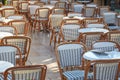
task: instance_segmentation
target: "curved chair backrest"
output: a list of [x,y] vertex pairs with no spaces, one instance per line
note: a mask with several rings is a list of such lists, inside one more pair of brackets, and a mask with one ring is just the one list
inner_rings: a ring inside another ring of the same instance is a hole
[[112,59],[110,60],[98,60],[90,61],[87,65],[86,69],[85,70],[85,80],[88,80],[87,77],[88,79],[87,75],[88,77],[88,72],[90,72],[90,69],[92,65],[93,67],[93,79],[90,80],[118,80],[119,73],[120,69],[120,59]]
[[13,20],[8,23],[8,24],[15,27],[17,30],[18,35],[27,35],[28,31],[28,26],[29,28],[27,21],[25,20]]
[[[5,79],[3,80],[9,80],[7,79],[14,80],[45,80],[47,67],[46,65],[26,65],[28,66],[18,67],[12,67],[7,69],[4,74]],[[9,76],[10,73],[11,75],[11,77],[7,77]]]
[[113,41],[119,44],[120,46],[120,31],[108,31],[110,32],[106,33],[106,37],[105,38],[109,41]]
[[65,43],[59,44],[56,48],[56,55],[57,61],[59,68],[61,76],[62,79],[63,77],[63,72],[64,72],[77,69],[82,69],[83,68],[82,65],[83,67],[82,56],[87,49],[87,48],[84,44],[77,42],[67,42]]
[[93,50],[97,50],[105,52],[114,51],[119,51],[119,44],[115,43],[117,42],[112,41],[108,41],[102,40],[104,41],[96,41],[96,42],[92,44],[92,48]]
[[82,41],[90,50],[91,48],[92,43],[94,43],[94,42],[102,39],[103,33],[104,32],[87,32],[82,34],[82,39],[83,37]]
[[27,60],[29,54],[31,43],[31,38],[24,36],[9,36],[7,37],[2,38],[1,42],[4,44],[8,44],[17,46],[20,50],[22,54],[23,61],[24,65]]

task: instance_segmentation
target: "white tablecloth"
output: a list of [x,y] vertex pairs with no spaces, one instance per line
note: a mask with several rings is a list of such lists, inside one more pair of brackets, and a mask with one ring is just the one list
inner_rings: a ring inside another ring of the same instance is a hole
[[14,20],[12,19],[7,19],[4,17],[0,17],[0,21],[2,21],[6,23],[9,23],[7,22]]
[[81,28],[83,29],[79,29],[78,32],[82,33],[91,32],[101,32],[105,33],[109,32],[109,30],[100,28]]
[[13,34],[8,32],[0,32],[0,39],[1,39],[7,36],[13,36]]
[[0,61],[0,73],[2,73],[7,69],[14,66],[12,63],[5,61]]
[[87,51],[89,52],[84,53],[84,56],[83,54],[84,59],[89,60],[96,60],[109,59],[120,59],[120,52],[114,51],[109,52],[105,52],[105,54],[100,53],[102,54],[95,53],[91,51]]

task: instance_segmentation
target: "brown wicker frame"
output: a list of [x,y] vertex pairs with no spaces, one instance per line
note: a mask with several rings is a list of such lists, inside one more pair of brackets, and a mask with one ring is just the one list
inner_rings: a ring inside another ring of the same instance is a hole
[[4,77],[5,79],[3,80],[9,80],[7,78],[10,72],[12,76],[11,75],[12,79],[13,80],[15,80],[17,80],[13,78],[15,78],[15,72],[14,74],[15,71],[28,70],[37,70],[41,69],[41,73],[40,71],[41,74],[39,74],[40,78],[40,80],[45,80],[47,67],[46,65],[26,65],[28,66],[16,67],[12,67],[7,69],[4,73]]
[[98,8],[98,12],[97,12],[99,16],[103,16],[103,14],[101,14],[101,9],[107,9],[109,13],[110,9],[110,6],[99,6]]
[[83,19],[83,25],[86,26],[87,24],[94,23],[102,23],[99,18],[87,18]]
[[[88,32],[86,33],[81,33],[80,37],[80,41],[84,43],[88,48],[90,51],[91,47],[90,45],[89,48],[86,44],[86,39],[88,35],[92,36],[90,35],[97,35],[95,36],[99,35],[100,36],[99,39],[100,40],[104,39],[103,38],[104,33],[102,32]],[[92,46],[92,43],[91,44]]]
[[[81,29],[83,26],[79,23],[81,23],[79,19],[66,19],[65,22],[64,20],[60,30],[59,35],[58,43],[60,43],[62,38],[62,42],[67,42],[66,41],[64,38],[64,34],[62,32],[62,27],[64,27],[64,25],[72,25],[72,24],[75,25],[79,25]],[[68,22],[71,21],[78,21],[78,23],[66,23],[68,20]],[[79,38],[73,41],[71,42],[78,42],[79,40],[79,39],[80,36],[77,37]],[[73,27],[74,27],[75,26],[73,26]],[[69,40],[68,41],[69,43]],[[71,40],[70,39],[70,41],[71,41]]]
[[120,35],[120,31],[110,31],[105,34],[105,38],[103,39],[110,41],[114,41],[119,44],[120,47],[120,42],[118,42],[119,40],[118,41],[114,40],[113,40],[111,35]]
[[[10,25],[16,27],[18,33],[18,35],[22,35],[26,36],[28,34],[29,30],[29,27],[31,27],[27,25],[29,25],[27,21],[25,20],[13,20],[9,22],[8,21],[8,25]],[[21,26],[25,28],[21,28],[25,30],[21,30],[23,31],[21,33],[19,28],[18,30],[17,27],[20,27],[13,24],[20,23],[18,22],[23,23],[24,23],[24,26]],[[20,33],[19,34],[19,32],[20,32]]]
[[[83,11],[84,18],[85,17],[93,17],[97,14],[95,14],[96,12],[96,8],[94,7],[85,7]],[[91,16],[87,16],[86,13],[87,8],[88,9],[92,9],[93,11],[92,15]]]
[[[9,10],[10,12],[9,11],[10,14],[11,15],[17,14],[18,13],[16,9],[14,8],[4,8],[6,9],[2,9],[2,16],[5,17],[9,16],[9,15],[5,15],[5,14],[9,14],[8,13]],[[15,13],[11,14],[11,12],[11,11]],[[7,10],[7,13],[6,12]]]
[[[120,68],[120,59],[113,59],[109,60],[96,60],[90,61],[88,62],[86,67],[85,70],[85,79],[83,80],[90,80],[92,79],[87,79],[88,77],[87,78],[88,72],[89,72],[91,68],[91,64],[95,65],[100,63],[100,64],[104,63],[102,64],[112,63],[116,63],[117,61],[118,65],[118,69],[117,72],[115,76],[115,80],[119,80],[118,79]],[[95,77],[96,73],[96,70],[94,68],[93,73],[93,79],[91,80],[96,80],[96,75]],[[97,67],[96,65],[95,68]],[[107,75],[107,74],[106,73],[106,75]]]
[[[37,9],[36,10],[35,14],[34,27],[34,31],[37,27],[37,22],[39,24],[38,28],[40,29],[38,29],[40,32],[41,28],[40,24],[42,24],[43,28],[43,30],[47,30],[48,29],[49,31],[48,20],[49,22],[50,9],[48,8],[39,8]],[[41,14],[42,9],[43,10],[48,10],[47,15],[48,16],[44,17],[40,16]],[[46,20],[43,19],[43,20],[38,19],[40,18],[46,18]]]

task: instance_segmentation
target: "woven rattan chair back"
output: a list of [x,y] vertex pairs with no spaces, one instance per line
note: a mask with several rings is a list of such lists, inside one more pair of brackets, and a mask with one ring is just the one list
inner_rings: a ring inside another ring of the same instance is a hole
[[112,59],[110,60],[98,60],[92,61],[87,64],[87,66],[85,70],[86,71],[85,74],[85,80],[88,80],[87,77],[88,79],[87,74],[90,70],[91,66],[93,66],[93,79],[89,79],[92,80],[118,80],[118,77],[120,69],[120,60],[118,59]]
[[20,50],[22,54],[22,61],[25,66],[25,62],[27,61],[30,49],[31,43],[31,38],[23,36],[10,36],[2,38],[1,42],[4,44],[8,44],[17,46]]
[[102,41],[97,41],[92,44],[92,49],[94,50],[98,50],[102,52],[106,52],[115,51],[119,51],[119,44],[113,41],[109,41],[101,40]]
[[87,49],[85,45],[81,43],[77,42],[79,43],[75,42],[65,42],[67,43],[62,43],[57,46],[56,49],[56,56],[58,65],[60,72],[61,78],[64,79],[63,73],[68,71],[69,74],[69,71],[82,69],[82,63],[83,65],[82,60],[82,56]]
[[22,35],[26,36],[28,33],[28,28],[29,30],[28,26],[29,28],[27,21],[25,20],[13,20],[8,23],[8,24],[15,27],[17,31],[18,35]]
[[28,66],[18,67],[12,67],[6,70],[4,74],[5,79],[3,80],[8,80],[8,77],[11,73],[11,77],[10,78],[9,76],[10,80],[45,80],[47,67],[45,66],[47,65],[26,65]]

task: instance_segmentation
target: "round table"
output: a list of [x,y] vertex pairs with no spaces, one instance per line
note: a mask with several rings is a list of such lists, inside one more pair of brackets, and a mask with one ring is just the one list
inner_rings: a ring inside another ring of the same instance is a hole
[[79,29],[78,32],[82,33],[91,32],[101,32],[105,33],[109,32],[109,30],[101,28],[81,28],[83,29]]
[[0,61],[0,73],[2,73],[7,69],[14,66],[12,63],[5,61]]
[[13,36],[13,34],[8,32],[0,32],[0,39],[1,39],[7,36]]
[[92,1],[76,1],[79,3],[85,4],[85,5],[91,2]]
[[[84,59],[92,61],[92,60],[102,60],[102,59],[120,59],[120,52],[117,51],[105,52],[104,53],[103,52],[100,54],[92,51],[88,51],[88,52],[84,53],[83,57]],[[102,54],[103,53],[103,54]],[[105,53],[105,54],[104,54]]]

